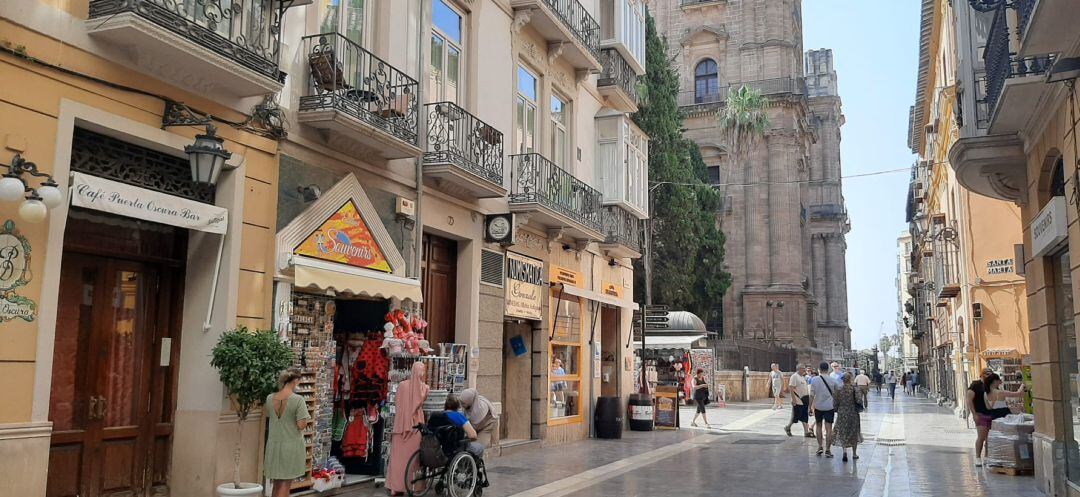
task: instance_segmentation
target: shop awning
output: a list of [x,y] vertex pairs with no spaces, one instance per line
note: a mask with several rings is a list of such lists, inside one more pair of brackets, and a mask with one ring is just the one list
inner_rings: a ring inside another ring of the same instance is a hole
[[[690,349],[693,343],[706,337],[705,333],[694,335],[667,335],[645,336],[645,347],[651,349]],[[641,341],[634,342],[636,348],[641,348]]]
[[639,308],[638,304],[632,300],[622,299],[597,292],[570,285],[560,284],[565,294],[579,297],[613,306],[635,310]]
[[378,298],[395,298],[419,303],[423,301],[420,281],[346,265],[326,262],[300,256],[292,256],[294,270],[294,285],[303,288],[315,288],[321,290],[332,290],[336,292]]
[[984,358],[1016,358],[1020,356],[1020,354],[1016,348],[991,348],[981,352],[981,356]]

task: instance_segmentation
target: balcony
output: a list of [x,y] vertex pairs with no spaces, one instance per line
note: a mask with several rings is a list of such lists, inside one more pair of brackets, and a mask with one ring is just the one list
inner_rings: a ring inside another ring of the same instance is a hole
[[595,118],[597,133],[596,175],[605,205],[619,205],[640,219],[648,218],[649,208],[647,194],[648,172],[648,136],[636,126],[626,114],[604,109],[599,116]]
[[511,0],[511,6],[515,12],[515,26],[523,22],[533,27],[548,43],[549,59],[554,55],[562,55],[575,69],[593,71],[601,70],[599,46],[600,26],[578,0]]
[[1023,56],[1032,56],[1041,54],[1066,52],[1076,44],[1078,36],[1075,20],[1080,17],[1080,5],[1074,0],[1016,0],[1015,5],[1017,12],[1018,32],[1020,41],[1018,53]]
[[612,48],[616,49],[636,75],[641,75],[645,73],[645,5],[648,0],[600,0],[600,16],[601,34],[600,45],[601,49]]
[[448,102],[426,104],[425,109],[428,121],[427,149],[423,154],[424,182],[457,197],[465,199],[504,197],[508,191],[504,188],[503,134],[497,130],[455,104]]
[[422,153],[418,145],[417,122],[418,118],[417,81],[344,36],[334,32],[303,37],[302,49],[308,60],[309,72],[307,89],[299,101],[298,121],[324,131],[329,144],[357,156],[374,155],[387,159],[416,158]]
[[603,231],[605,238],[600,244],[600,248],[606,251],[610,256],[636,258],[641,257],[642,246],[640,220],[634,215],[625,209],[617,206],[604,206]]
[[1008,21],[1008,9],[1000,6],[995,12],[988,35],[983,57],[986,70],[986,103],[990,114],[988,134],[1014,133],[1024,128],[1034,113],[1048,88],[1044,81],[1044,76],[1053,63],[1055,55],[1021,56],[1010,50],[1013,42]]
[[[959,274],[959,251],[956,241],[939,235],[940,240],[936,240],[933,260],[935,289],[937,290],[938,305],[941,306],[945,304],[944,300],[956,297],[960,292],[961,288]],[[951,230],[955,237],[955,228],[943,228],[942,234]]]
[[236,97],[246,97],[278,92],[282,88],[285,76],[279,69],[279,4],[270,0],[231,0],[223,6],[220,0],[89,0],[89,17],[84,23],[87,34],[96,39],[121,48],[116,57],[151,75],[205,94],[220,92]]
[[557,236],[565,235],[582,242],[604,240],[602,198],[599,192],[537,153],[511,155],[512,169],[511,191],[508,199],[510,211],[523,214],[532,222],[541,225]]
[[694,91],[681,91],[678,96],[678,105],[689,113],[702,112],[710,112],[723,105],[730,89],[744,86],[759,91],[762,95],[771,96],[776,96],[789,94],[794,95],[806,95],[806,89],[805,80],[801,78],[775,78],[771,79],[732,83],[722,86],[714,93],[698,93]]
[[601,50],[601,59],[603,63],[603,68],[597,81],[598,91],[604,96],[608,106],[623,112],[633,113],[638,111],[638,78],[630,66],[619,52],[611,47]]

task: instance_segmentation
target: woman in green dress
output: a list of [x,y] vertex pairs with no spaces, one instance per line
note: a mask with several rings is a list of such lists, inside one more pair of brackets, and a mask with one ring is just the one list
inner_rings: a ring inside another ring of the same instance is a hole
[[288,370],[282,374],[279,380],[280,390],[268,396],[264,405],[269,425],[268,436],[265,449],[264,469],[265,477],[273,481],[271,497],[288,497],[292,481],[305,475],[307,470],[306,459],[306,451],[302,432],[308,426],[310,419],[305,400],[302,396],[294,392],[302,375],[296,370]]

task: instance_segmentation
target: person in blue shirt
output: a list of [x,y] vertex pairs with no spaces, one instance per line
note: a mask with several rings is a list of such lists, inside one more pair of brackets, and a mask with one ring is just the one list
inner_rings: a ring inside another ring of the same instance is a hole
[[469,421],[465,414],[461,412],[461,403],[455,395],[449,395],[444,404],[445,415],[451,424],[462,429],[468,442],[467,450],[479,459],[483,456],[485,448],[484,445],[476,441],[477,437],[477,433],[475,429]]

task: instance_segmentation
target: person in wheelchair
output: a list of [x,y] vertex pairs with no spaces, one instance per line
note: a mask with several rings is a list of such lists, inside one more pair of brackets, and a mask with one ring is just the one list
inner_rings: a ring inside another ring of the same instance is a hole
[[489,483],[487,477],[483,457],[486,447],[477,441],[477,432],[465,415],[461,411],[461,405],[459,399],[453,395],[449,395],[444,404],[444,411],[431,414],[427,423],[427,429],[436,434],[448,455],[458,452],[463,448],[476,459],[479,476],[480,487],[487,487]]

